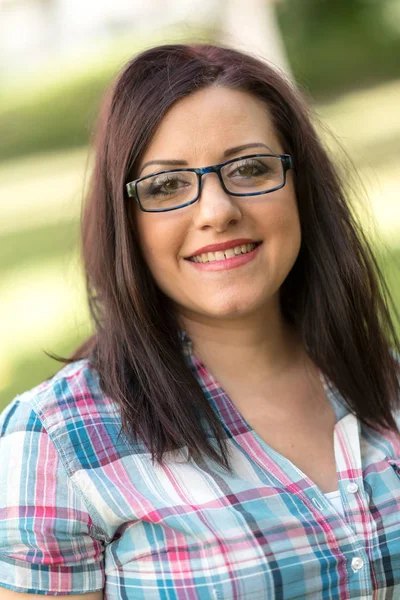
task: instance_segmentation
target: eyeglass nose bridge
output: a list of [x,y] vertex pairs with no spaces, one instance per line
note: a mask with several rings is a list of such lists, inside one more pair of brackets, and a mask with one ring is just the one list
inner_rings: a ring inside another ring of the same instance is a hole
[[203,175],[211,173],[216,173],[217,175],[223,190],[227,192],[221,173],[221,165],[216,165],[218,166],[210,166],[196,169],[197,177],[198,175],[199,185],[199,197],[203,187]]

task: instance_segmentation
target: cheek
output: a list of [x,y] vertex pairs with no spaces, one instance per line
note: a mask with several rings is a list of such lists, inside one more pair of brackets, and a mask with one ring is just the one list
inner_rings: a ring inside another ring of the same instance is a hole
[[297,240],[301,236],[300,227],[300,220],[298,210],[296,197],[291,185],[289,184],[277,193],[272,202],[265,205],[264,221],[267,225],[270,237],[280,237],[290,245]]
[[268,231],[266,237],[269,242],[269,248],[271,264],[278,266],[284,277],[290,271],[299,253],[301,242],[301,227],[296,200],[292,196],[288,198],[282,198],[279,208],[276,205],[276,210],[271,210],[266,218],[268,225]]
[[185,225],[180,217],[169,213],[158,214],[154,213],[144,213],[138,214],[136,219],[139,241],[144,258],[154,277],[157,279],[164,273],[166,268],[170,268],[177,264],[178,258],[185,240]]

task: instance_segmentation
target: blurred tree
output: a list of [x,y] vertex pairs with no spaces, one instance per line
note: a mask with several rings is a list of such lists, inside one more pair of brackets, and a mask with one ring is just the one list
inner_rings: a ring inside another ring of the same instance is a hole
[[291,73],[285,49],[275,11],[276,0],[246,0],[245,4],[243,0],[222,0],[220,12],[221,27],[223,32],[221,41],[228,44],[261,56],[289,75]]
[[[347,88],[363,87],[387,79],[400,76],[400,23],[398,28],[392,26],[388,17],[389,9],[394,15],[393,5],[400,0],[301,0],[283,0],[277,7],[278,16],[290,62],[297,79],[306,85],[317,95],[321,93],[333,94],[343,91]],[[400,22],[400,11],[397,17]]]

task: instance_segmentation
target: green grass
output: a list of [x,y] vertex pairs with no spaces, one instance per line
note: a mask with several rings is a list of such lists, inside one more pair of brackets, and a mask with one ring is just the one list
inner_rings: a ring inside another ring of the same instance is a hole
[[[0,168],[0,193],[2,200],[2,218],[0,222],[0,312],[2,316],[0,328],[0,411],[17,394],[36,385],[57,371],[59,364],[44,355],[44,350],[67,356],[90,332],[83,279],[77,252],[80,206],[85,178],[86,148],[39,155],[7,161]],[[327,123],[356,164],[369,197],[369,203],[359,206],[359,218],[374,240],[396,305],[400,309],[400,204],[397,197],[400,184],[400,155],[395,151],[400,145],[400,126],[397,115],[400,98],[400,81],[360,93],[348,95],[329,104],[317,107],[317,112]],[[390,247],[390,254],[384,254],[385,245]],[[327,143],[337,150],[327,135]]]

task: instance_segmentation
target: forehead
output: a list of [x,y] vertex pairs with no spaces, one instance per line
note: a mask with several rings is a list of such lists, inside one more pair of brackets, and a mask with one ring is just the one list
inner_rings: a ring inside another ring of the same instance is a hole
[[252,94],[239,90],[217,87],[210,87],[196,92],[176,102],[164,116],[142,157],[141,164],[148,160],[159,159],[182,159],[189,162],[218,161],[225,149],[254,142],[262,142],[270,147],[272,151],[278,153],[282,151],[267,105]]

